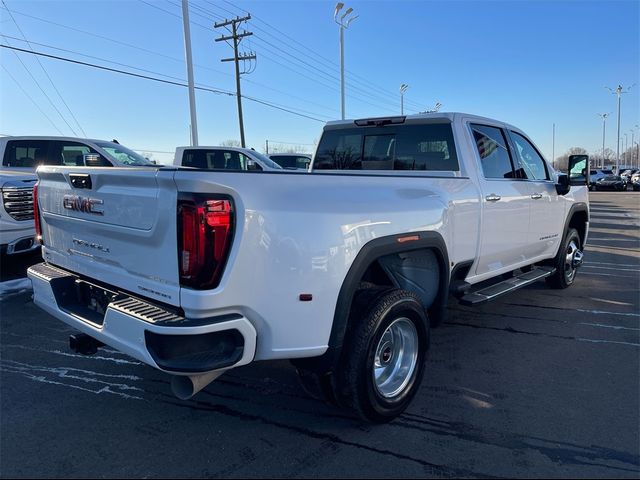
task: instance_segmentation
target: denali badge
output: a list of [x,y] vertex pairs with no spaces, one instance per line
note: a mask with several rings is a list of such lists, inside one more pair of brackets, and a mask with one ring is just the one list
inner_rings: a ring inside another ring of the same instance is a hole
[[75,195],[65,195],[63,199],[63,208],[98,215],[103,215],[104,211],[98,206],[104,204],[102,199],[85,198]]
[[72,237],[72,242],[76,245],[90,248],[98,250],[105,253],[110,253],[110,249],[109,248],[97,243],[93,242],[89,242],[81,239],[73,238]]

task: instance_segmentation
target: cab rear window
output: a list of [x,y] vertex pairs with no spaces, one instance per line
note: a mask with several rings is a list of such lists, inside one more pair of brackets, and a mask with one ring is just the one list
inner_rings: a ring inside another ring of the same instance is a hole
[[314,170],[333,170],[414,171],[458,171],[459,167],[451,125],[447,124],[391,125],[379,127],[356,127],[324,131],[314,161]]

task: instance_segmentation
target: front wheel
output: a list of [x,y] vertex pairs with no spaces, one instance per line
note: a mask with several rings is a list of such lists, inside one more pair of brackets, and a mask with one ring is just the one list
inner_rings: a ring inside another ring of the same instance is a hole
[[[366,307],[352,312],[341,361],[336,373],[336,395],[339,403],[352,410],[362,418],[371,422],[382,423],[392,420],[406,409],[418,390],[424,373],[424,366],[429,343],[429,321],[419,297],[414,293],[399,289],[385,290],[369,301]],[[362,304],[356,300],[355,305]]]
[[576,229],[570,228],[567,233],[556,257],[554,263],[556,270],[554,274],[547,278],[547,284],[553,288],[560,289],[565,289],[572,285],[575,279],[579,267],[582,263],[583,257],[583,253],[581,249],[581,244],[580,237]]

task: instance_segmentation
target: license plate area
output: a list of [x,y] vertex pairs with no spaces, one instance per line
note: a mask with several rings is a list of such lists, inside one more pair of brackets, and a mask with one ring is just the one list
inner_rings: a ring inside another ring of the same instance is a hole
[[112,302],[125,298],[125,295],[85,281],[80,279],[76,279],[73,283],[69,282],[66,289],[59,291],[58,304],[61,309],[83,320],[98,326],[102,326],[108,305]]

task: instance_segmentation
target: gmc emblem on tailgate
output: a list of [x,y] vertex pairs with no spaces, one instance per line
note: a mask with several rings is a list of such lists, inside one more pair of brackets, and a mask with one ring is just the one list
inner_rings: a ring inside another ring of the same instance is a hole
[[99,206],[104,204],[103,200],[99,199],[87,198],[75,195],[65,195],[63,199],[63,208],[98,215],[104,215],[104,211]]

